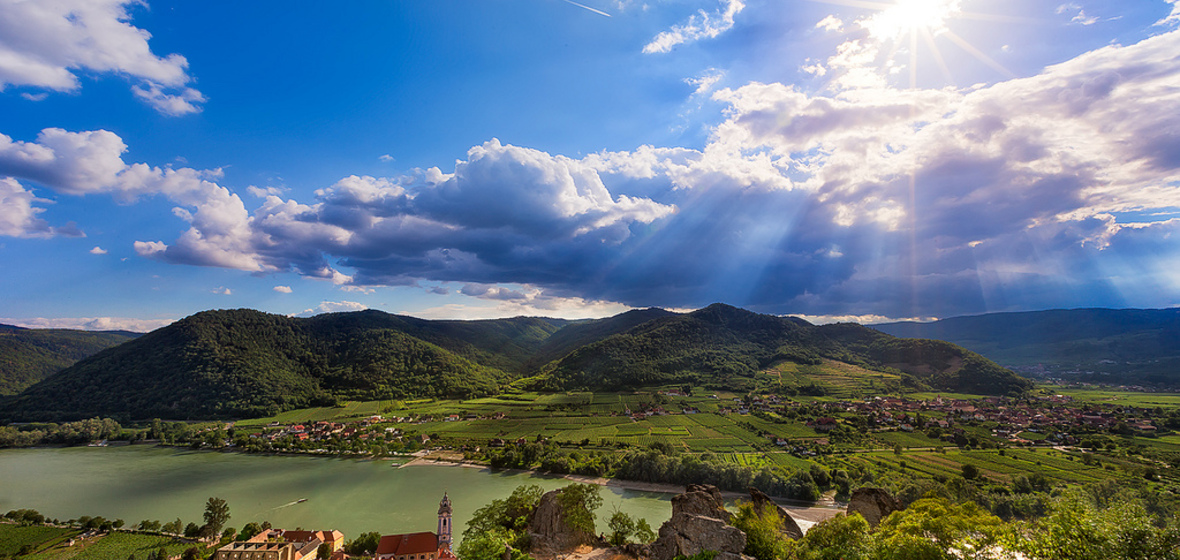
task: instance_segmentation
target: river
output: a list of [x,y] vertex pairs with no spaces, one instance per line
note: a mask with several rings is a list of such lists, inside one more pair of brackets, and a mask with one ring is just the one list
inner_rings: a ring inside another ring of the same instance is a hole
[[[507,497],[517,485],[536,484],[548,491],[571,483],[567,480],[527,473],[509,473],[455,466],[414,465],[391,469],[391,462],[304,456],[270,456],[181,450],[147,445],[99,448],[79,447],[0,450],[0,512],[31,507],[52,518],[67,519],[86,515],[125,520],[129,526],[147,518],[167,522],[178,518],[200,524],[206,500],[214,496],[226,499],[232,515],[228,526],[240,528],[249,521],[269,521],[277,528],[338,529],[349,539],[371,530],[383,534],[436,530],[437,506],[445,490],[451,496],[456,540],[460,537],[474,511],[494,499]],[[671,516],[670,494],[602,487],[603,506],[597,511],[599,532],[606,532],[606,521],[616,508],[638,518],[645,518],[654,529]]]

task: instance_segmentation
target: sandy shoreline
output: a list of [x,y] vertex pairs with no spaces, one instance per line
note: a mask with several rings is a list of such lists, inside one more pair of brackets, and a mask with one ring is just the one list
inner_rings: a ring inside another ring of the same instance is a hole
[[[411,466],[433,466],[483,469],[489,471],[539,475],[560,478],[580,483],[596,485],[635,491],[674,494],[684,493],[685,487],[681,485],[633,481],[573,474],[560,475],[531,470],[515,469],[493,469],[486,465],[466,461],[440,460],[419,456],[408,462],[400,465],[396,468],[403,468]],[[800,525],[806,531],[811,525],[830,518],[841,512],[845,509],[837,504],[812,506],[796,505],[776,500]],[[728,500],[749,499],[748,494],[735,492],[722,491],[722,496]]]

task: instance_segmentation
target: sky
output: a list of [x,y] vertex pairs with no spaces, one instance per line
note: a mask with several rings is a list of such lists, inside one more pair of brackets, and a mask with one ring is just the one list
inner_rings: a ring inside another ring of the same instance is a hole
[[719,301],[759,312],[867,322],[1052,308],[1177,306],[1180,302],[1180,8],[1178,0],[1093,1],[959,0],[397,0],[343,2],[186,2],[103,0],[0,0],[0,324],[148,331],[204,309],[249,308],[295,316],[370,308],[427,318],[602,317],[634,308],[694,309]]

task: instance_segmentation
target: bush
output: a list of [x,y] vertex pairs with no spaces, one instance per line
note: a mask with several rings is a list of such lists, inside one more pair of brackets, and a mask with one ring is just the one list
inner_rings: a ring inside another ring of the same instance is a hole
[[781,531],[783,521],[775,508],[769,507],[758,510],[752,502],[739,502],[738,511],[733,520],[733,525],[747,534],[745,553],[759,560],[778,560],[786,555],[788,548],[787,539]]

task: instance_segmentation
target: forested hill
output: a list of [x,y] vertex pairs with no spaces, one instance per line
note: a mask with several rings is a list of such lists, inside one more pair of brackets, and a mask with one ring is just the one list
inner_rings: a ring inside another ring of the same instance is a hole
[[81,359],[139,336],[139,334],[125,331],[88,331],[65,329],[32,329],[0,324],[0,395],[13,395]]
[[1004,365],[1012,367],[1046,368],[1046,373],[1061,375],[1071,371],[1073,375],[1098,381],[1171,385],[1180,384],[1180,309],[1084,309],[1005,313],[950,318],[928,323],[907,322],[877,325],[872,327],[895,336],[944,340],[968,348]]
[[[38,420],[99,416],[127,419],[156,417],[180,419],[221,418],[259,416],[296,408],[333,404],[339,399],[384,399],[415,396],[466,397],[492,394],[511,377],[502,370],[481,365],[403,331],[425,330],[414,320],[378,312],[344,313],[301,319],[242,309],[202,312],[80,362],[21,393],[9,406],[13,417]],[[425,329],[426,333],[476,355],[485,340],[505,341],[485,333],[464,344],[438,333],[447,328]]]
[[620,389],[663,384],[687,384],[726,387],[752,387],[759,372],[777,363],[817,364],[830,360],[875,370],[898,372],[909,386],[988,394],[1020,393],[1031,387],[1031,383],[977,354],[942,341],[900,339],[854,324],[815,326],[798,319],[758,314],[722,304],[715,304],[695,312],[659,318],[578,349],[546,367],[542,383],[550,389]]
[[531,383],[554,389],[616,389],[686,382],[715,387],[741,387],[765,367],[782,362],[814,364],[832,360],[902,376],[910,386],[997,394],[1023,391],[1028,383],[980,357],[948,343],[929,341],[903,341],[857,325],[814,326],[804,321],[757,314],[719,304],[691,313],[678,314],[656,309],[632,311],[606,319],[573,322],[558,319],[520,318],[485,321],[431,321],[373,311],[328,314],[302,319],[242,309],[202,312],[81,361],[3,403],[0,413],[7,420],[59,420],[90,417],[196,419],[262,416],[307,406],[329,406],[339,401],[428,397],[472,397],[494,394],[511,381],[533,375]]

